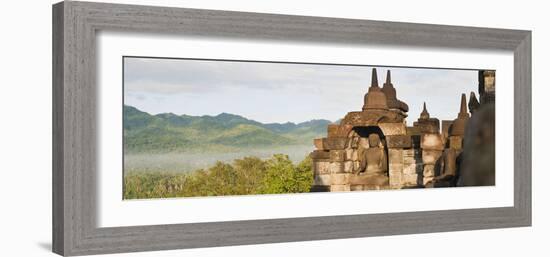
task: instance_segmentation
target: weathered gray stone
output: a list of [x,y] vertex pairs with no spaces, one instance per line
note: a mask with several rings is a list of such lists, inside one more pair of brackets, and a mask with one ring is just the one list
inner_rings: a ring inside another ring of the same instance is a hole
[[402,135],[406,135],[407,132],[405,124],[402,122],[398,122],[400,123],[379,123],[378,125],[382,131],[385,136]]
[[476,97],[475,93],[474,92],[470,92],[470,97],[468,103],[468,108],[471,114],[473,115],[475,111],[479,108],[480,104]]
[[395,135],[391,136],[386,136],[386,141],[388,149],[389,148],[411,148],[412,146],[412,140],[411,136],[407,135]]
[[496,156],[495,149],[495,105],[490,102],[481,105],[472,117],[468,125],[463,143],[463,153],[459,167],[460,178],[457,182],[457,186],[490,186],[495,185],[495,160]]
[[[444,150],[440,158],[439,165],[436,164],[435,177],[436,186],[444,185],[448,186],[454,183],[454,179],[457,173],[457,167],[456,163],[457,157],[457,150],[450,148]],[[447,181],[449,183],[443,183]]]

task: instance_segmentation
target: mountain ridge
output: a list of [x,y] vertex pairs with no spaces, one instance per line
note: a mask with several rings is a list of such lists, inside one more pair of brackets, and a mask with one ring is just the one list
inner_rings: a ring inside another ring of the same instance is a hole
[[213,152],[236,151],[243,148],[262,148],[291,145],[312,145],[312,138],[325,136],[327,126],[332,121],[320,119],[315,119],[299,123],[288,122],[284,123],[263,123],[234,114],[224,112],[214,116],[209,115],[195,116],[183,114],[163,113],[153,115],[128,105],[124,105],[124,147],[126,152]]

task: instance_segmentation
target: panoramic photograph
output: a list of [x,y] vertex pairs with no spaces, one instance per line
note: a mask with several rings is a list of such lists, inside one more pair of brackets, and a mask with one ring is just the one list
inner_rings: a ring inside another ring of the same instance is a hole
[[374,65],[324,64],[125,56],[123,60],[123,200],[186,197],[214,197],[237,195],[281,194],[406,189],[422,189],[495,185],[495,70],[481,70],[411,67],[387,67]]

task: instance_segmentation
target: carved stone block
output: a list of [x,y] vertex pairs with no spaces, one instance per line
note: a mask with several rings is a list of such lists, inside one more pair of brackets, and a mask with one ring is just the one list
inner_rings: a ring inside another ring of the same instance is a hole
[[330,187],[330,191],[333,192],[340,192],[351,191],[350,185],[331,185]]
[[349,184],[349,178],[350,174],[341,173],[339,174],[332,174],[331,183],[333,185],[338,185]]
[[314,174],[330,174],[330,162],[326,161],[315,161],[314,160],[313,165]]
[[344,172],[349,173],[351,173],[352,172],[354,168],[354,164],[353,161],[345,161],[344,164]]
[[321,175],[318,175],[314,176],[314,185],[331,185],[331,181],[332,175],[330,174],[325,174]]
[[347,137],[353,126],[349,125],[331,124],[330,123],[327,127],[327,137]]
[[383,190],[390,189],[390,188],[389,184],[385,184],[387,185],[364,185],[363,188],[365,190]]
[[342,162],[331,162],[330,165],[330,173],[343,173],[344,171],[344,163]]
[[444,144],[442,136],[439,134],[423,134],[421,137],[421,148],[424,150],[443,150],[444,148]]
[[379,123],[378,125],[382,131],[385,136],[402,135],[406,135],[407,132],[405,124],[403,122],[400,122],[396,123]]
[[412,146],[412,141],[411,136],[405,135],[394,135],[392,136],[386,136],[386,143],[388,148],[411,148]]
[[338,134],[339,129],[339,125],[337,124],[328,124],[327,129],[327,135],[329,138],[332,137],[340,137],[339,132]]
[[389,163],[390,165],[397,164],[403,164],[403,150],[399,149],[388,149],[388,157]]
[[331,150],[330,153],[330,160],[333,162],[341,162],[345,160],[345,150]]
[[423,133],[439,133],[440,131],[440,123],[438,119],[436,118],[430,118],[426,119],[420,119],[416,122],[413,123],[414,127],[420,128],[419,129],[422,134]]
[[363,185],[350,185],[350,191],[362,191],[364,190],[363,187],[364,189]]
[[421,156],[422,151],[419,149],[404,149],[403,151],[402,149],[403,156],[403,160],[404,164],[412,164],[417,163],[422,161]]
[[448,138],[448,137],[450,134],[450,129],[453,122],[452,120],[442,120],[442,134],[444,138]]
[[422,147],[420,147],[421,143],[420,145],[421,139],[421,135],[412,135],[411,138],[412,144],[412,148],[414,149],[418,149]]
[[402,184],[403,174],[401,173],[391,173],[390,171],[389,178],[389,182],[391,187],[394,188],[400,188]]
[[457,150],[461,150],[463,147],[463,138],[460,136],[450,136],[448,140],[449,142],[449,148],[451,148]]
[[360,162],[358,161],[353,161],[353,169],[356,170],[360,168]]
[[317,150],[325,150],[324,147],[323,140],[325,139],[321,138],[317,138],[313,140],[314,145]]
[[403,174],[404,165],[402,164],[390,164],[389,167],[389,172],[390,178],[392,175],[399,174]]
[[407,186],[414,186],[418,185],[419,179],[419,174],[404,174],[402,178],[402,186],[406,187]]
[[330,152],[328,151],[318,150],[314,150],[310,155],[310,157],[314,160],[326,160],[330,159]]
[[410,135],[419,135],[421,134],[420,129],[421,128],[416,127],[412,126],[414,127],[406,127],[407,133],[405,134]]
[[425,185],[432,181],[434,179],[435,173],[435,166],[432,164],[426,164],[424,165],[423,178],[423,184]]
[[350,161],[354,161],[358,160],[357,151],[358,150],[352,149],[346,149],[345,152],[345,160]]
[[441,155],[442,153],[442,151],[436,150],[423,150],[422,153],[422,161],[424,165],[434,165]]
[[324,149],[337,150],[341,150],[345,149],[348,141],[348,138],[346,137],[334,137],[332,138],[325,138],[323,141],[323,145]]
[[413,175],[414,174],[422,173],[422,167],[423,167],[422,163],[408,163],[410,164],[405,164],[403,167],[403,174]]
[[349,183],[353,185],[376,185],[385,186],[383,185],[389,186],[389,177],[384,175],[379,175],[359,174],[350,174],[349,180],[350,182]]

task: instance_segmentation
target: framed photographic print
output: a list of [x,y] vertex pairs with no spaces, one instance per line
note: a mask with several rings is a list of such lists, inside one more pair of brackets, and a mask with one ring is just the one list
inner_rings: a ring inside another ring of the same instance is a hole
[[531,226],[531,31],[527,31],[221,11],[67,1],[53,5],[53,125],[54,129],[53,184],[53,251],[63,256],[375,236],[526,226]]

